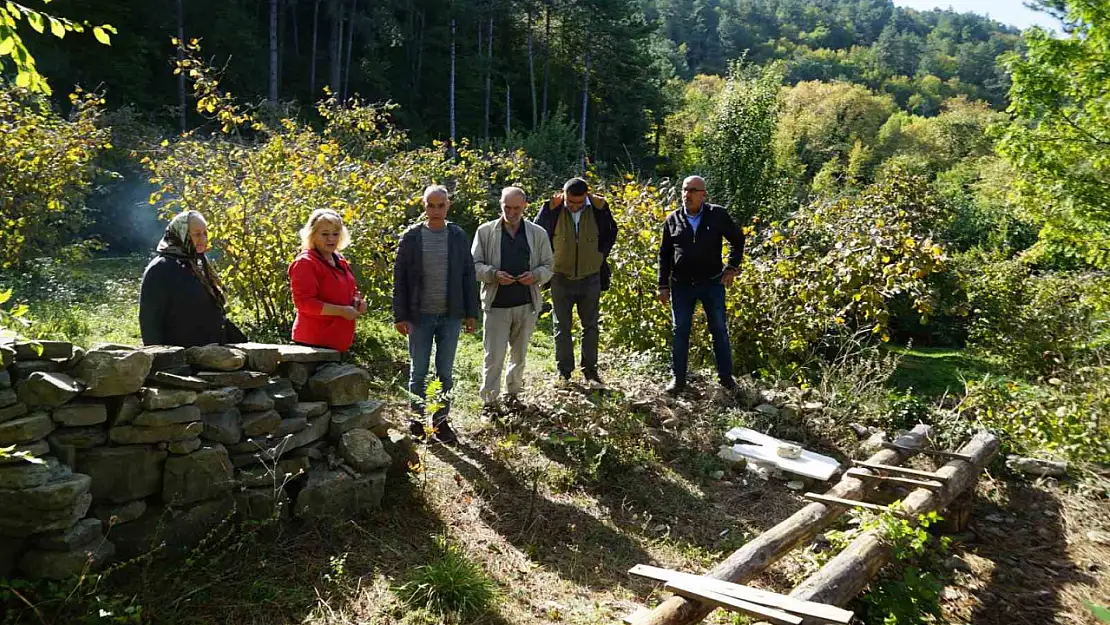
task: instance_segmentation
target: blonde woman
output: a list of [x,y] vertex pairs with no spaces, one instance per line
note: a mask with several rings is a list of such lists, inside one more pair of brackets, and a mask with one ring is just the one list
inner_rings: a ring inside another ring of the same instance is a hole
[[292,334],[293,341],[300,344],[331,348],[346,353],[353,341],[356,319],[366,311],[366,303],[357,289],[355,278],[347,261],[339,252],[350,244],[350,235],[339,214],[332,209],[316,209],[300,231],[301,251],[288,269],[296,313]]

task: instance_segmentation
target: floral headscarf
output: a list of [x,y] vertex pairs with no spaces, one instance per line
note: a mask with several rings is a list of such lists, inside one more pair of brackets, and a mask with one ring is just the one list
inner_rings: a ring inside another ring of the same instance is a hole
[[198,253],[189,235],[189,219],[203,220],[203,216],[198,211],[186,210],[175,215],[166,228],[164,235],[157,245],[156,252],[161,255],[177,259],[189,268],[209,293],[219,308],[223,309],[226,304],[226,298],[222,293],[212,264],[203,253]]

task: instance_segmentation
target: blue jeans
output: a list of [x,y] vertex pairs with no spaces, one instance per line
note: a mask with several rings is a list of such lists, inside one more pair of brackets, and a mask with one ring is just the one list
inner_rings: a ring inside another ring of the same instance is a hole
[[[422,415],[425,398],[426,383],[431,358],[433,341],[436,347],[435,367],[437,376],[442,386],[442,392],[446,394],[453,386],[452,371],[462,322],[462,318],[421,313],[419,318],[414,323],[408,337],[408,345],[411,364],[408,391],[417,398],[413,400],[412,408]],[[443,418],[449,411],[449,401],[444,400],[444,406],[433,416]]]
[[732,379],[732,358],[726,322],[725,289],[719,279],[695,284],[672,284],[671,291],[672,319],[674,328],[674,335],[672,349],[672,371],[678,380],[685,381],[688,367],[688,357],[692,320],[696,301],[701,301],[713,342],[713,347],[719,379],[723,382]]

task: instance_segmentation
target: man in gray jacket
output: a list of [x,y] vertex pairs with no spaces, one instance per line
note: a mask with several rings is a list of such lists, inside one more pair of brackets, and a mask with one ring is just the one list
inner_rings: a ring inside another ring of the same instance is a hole
[[547,231],[522,217],[528,202],[524,191],[518,187],[505,187],[500,195],[501,217],[482,225],[477,229],[471,249],[477,279],[481,284],[481,300],[484,313],[483,330],[484,353],[483,378],[480,393],[486,413],[497,409],[501,384],[500,380],[507,346],[510,353],[510,363],[505,379],[507,395],[513,401],[522,389],[527,347],[542,305],[539,287],[550,280],[553,274],[554,258]]

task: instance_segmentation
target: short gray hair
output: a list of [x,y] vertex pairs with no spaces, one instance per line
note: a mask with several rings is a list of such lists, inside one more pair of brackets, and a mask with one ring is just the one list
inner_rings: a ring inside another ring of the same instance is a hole
[[434,184],[426,187],[423,194],[423,201],[426,203],[431,196],[433,195],[442,193],[447,199],[450,199],[450,194],[447,188],[444,185]]
[[503,205],[510,196],[517,195],[527,204],[528,200],[527,195],[521,187],[515,186],[509,186],[502,189],[500,201]]

